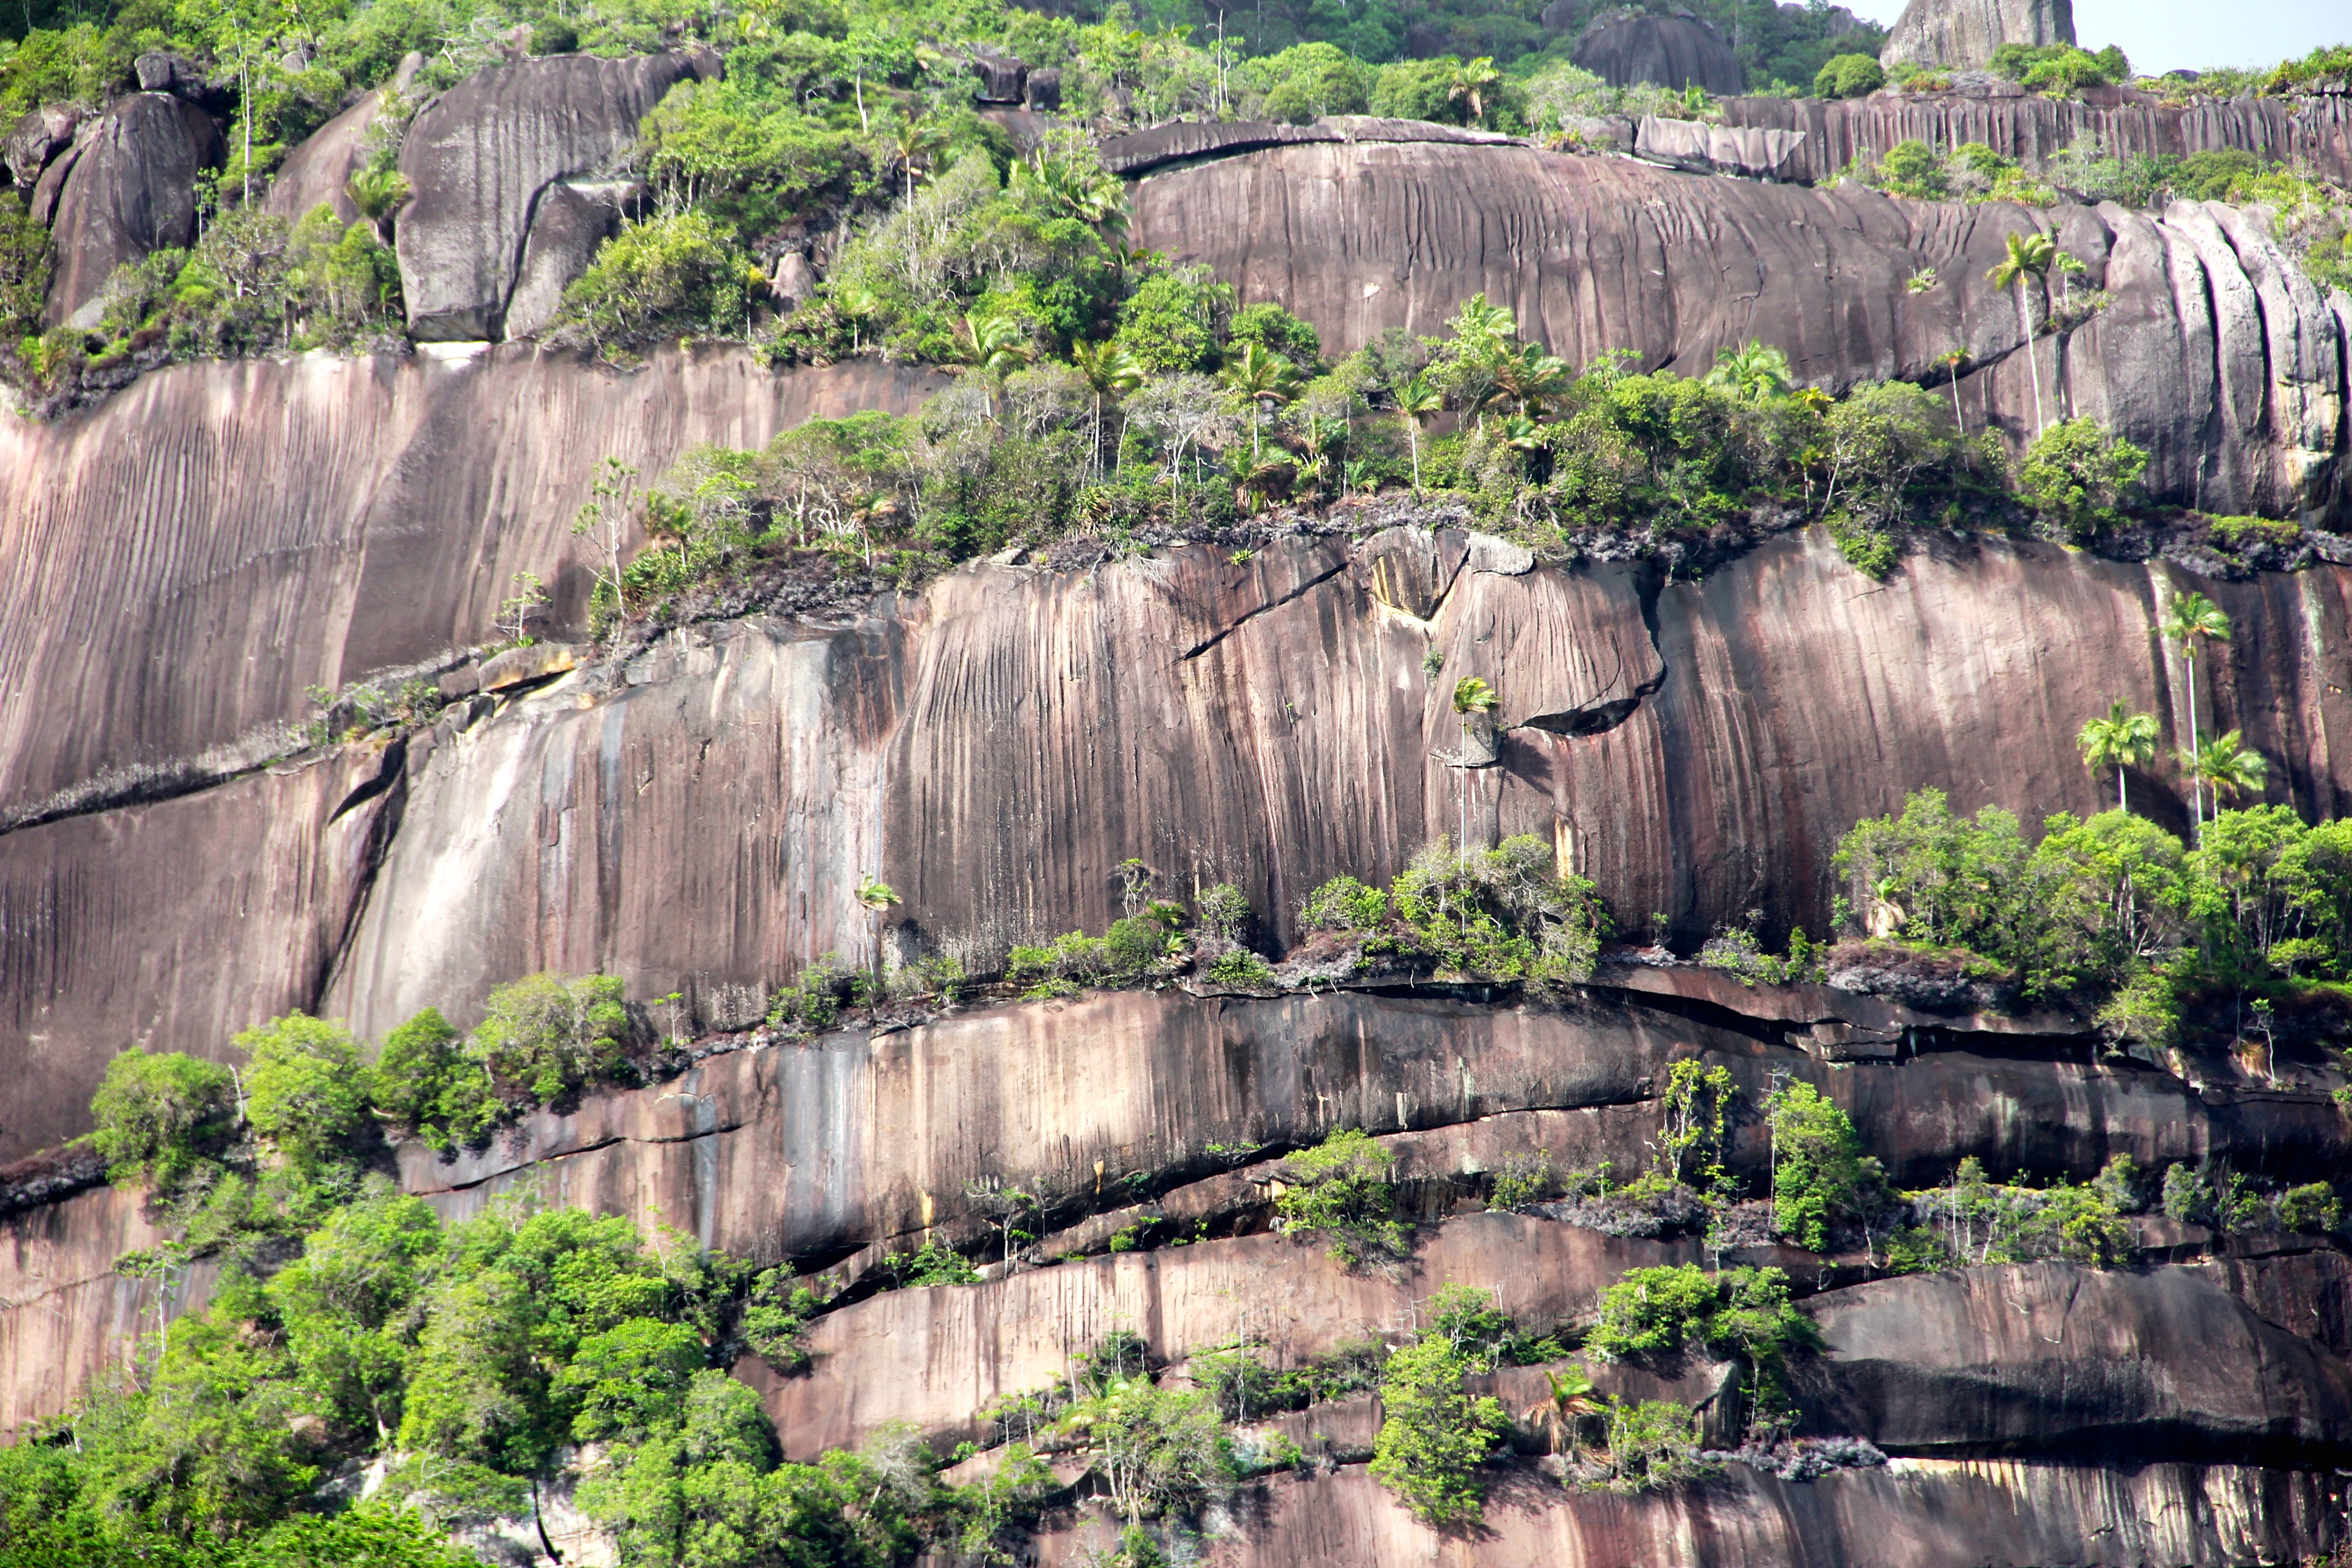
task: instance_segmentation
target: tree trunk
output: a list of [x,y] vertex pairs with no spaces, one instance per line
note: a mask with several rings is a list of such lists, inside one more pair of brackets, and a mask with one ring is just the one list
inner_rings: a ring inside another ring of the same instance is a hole
[[2042,434],[2046,425],[2039,386],[2038,363],[2035,357],[2032,326],[2024,283],[2024,276],[2021,272],[2017,284],[2019,309],[2024,352],[2027,355],[2036,417],[2036,438]]

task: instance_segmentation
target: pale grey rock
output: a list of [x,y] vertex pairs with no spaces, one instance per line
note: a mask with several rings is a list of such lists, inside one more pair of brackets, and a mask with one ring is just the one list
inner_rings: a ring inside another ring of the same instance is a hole
[[1995,50],[2006,43],[2042,46],[2076,43],[2071,0],[1911,0],[1892,31],[1880,57],[1885,66],[1908,62],[1929,68],[1981,68],[1989,63]]

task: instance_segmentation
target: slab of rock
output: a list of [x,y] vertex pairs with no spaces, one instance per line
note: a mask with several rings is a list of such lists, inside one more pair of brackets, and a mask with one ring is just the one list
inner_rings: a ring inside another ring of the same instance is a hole
[[55,103],[36,109],[20,117],[0,142],[0,154],[16,185],[30,190],[51,161],[71,146],[76,130],[89,118],[89,110],[72,103]]
[[1640,122],[1634,149],[1638,157],[1695,173],[1720,173],[1777,181],[1790,180],[1801,166],[1807,140],[1795,132],[1749,127],[1728,127],[1705,122],[1645,116]]
[[508,342],[539,335],[554,321],[564,289],[583,273],[598,247],[617,231],[623,218],[641,207],[646,186],[634,181],[562,181],[548,186],[541,195],[533,213],[515,286],[504,313],[502,334]]
[[1989,64],[1995,50],[2006,44],[2042,46],[2076,43],[2071,0],[1911,0],[1892,31],[1880,57],[1885,67],[1906,62],[1938,68],[1980,68]]
[[218,129],[202,109],[167,93],[142,92],[120,99],[100,119],[63,184],[52,227],[57,258],[44,320],[48,325],[95,326],[100,296],[115,268],[162,248],[185,247],[195,238],[197,220],[194,186],[197,173],[220,162],[225,147]]
[[1620,88],[1649,83],[1678,89],[1696,85],[1717,96],[1739,93],[1745,86],[1741,68],[1728,43],[1711,26],[1691,16],[1660,16],[1644,15],[1603,22],[1586,30],[1573,48],[1571,62]]
[[477,689],[493,692],[574,669],[585,649],[583,646],[542,641],[504,651],[486,660],[478,667]]
[[96,121],[85,121],[66,146],[53,154],[31,189],[28,211],[34,221],[45,226],[53,225],[65,184],[88,141],[99,128]]
[[323,204],[346,226],[362,216],[348,192],[348,183],[366,165],[368,134],[381,113],[382,97],[372,91],[298,145],[286,156],[263,199],[264,209],[295,223]]
[[680,52],[618,59],[568,56],[488,66],[419,112],[404,142],[398,165],[412,185],[411,199],[399,214],[396,247],[411,334],[420,341],[495,341],[514,287],[534,208],[542,191],[556,180],[590,174],[612,163],[634,142],[641,118],[681,79],[717,74],[716,56]]

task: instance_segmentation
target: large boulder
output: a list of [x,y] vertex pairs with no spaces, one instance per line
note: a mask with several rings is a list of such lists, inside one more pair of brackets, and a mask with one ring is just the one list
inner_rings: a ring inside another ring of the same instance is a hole
[[551,325],[566,286],[583,272],[598,247],[617,230],[623,217],[638,209],[646,187],[634,181],[577,181],[551,184],[541,195],[533,215],[515,284],[502,324],[502,336],[509,341],[536,336]]
[[1696,85],[1716,95],[1732,95],[1744,90],[1743,72],[1728,44],[1712,26],[1692,16],[1639,16],[1604,20],[1586,30],[1573,48],[1572,63],[1620,88],[1646,83],[1678,89]]
[[35,185],[50,162],[72,144],[76,130],[87,120],[89,111],[72,103],[54,103],[31,110],[20,117],[0,142],[0,156],[15,184],[28,190]]
[[421,55],[413,53],[404,58],[388,89],[370,93],[320,128],[288,154],[274,177],[264,200],[265,210],[296,222],[320,205],[329,205],[341,223],[350,224],[362,216],[348,189],[350,180],[369,163],[375,129],[389,93],[404,93],[424,62]]
[[2071,0],[1911,0],[1891,34],[1880,58],[1885,67],[1908,62],[1929,68],[1976,68],[1987,65],[1997,48],[2007,44],[2042,46],[2076,43]]
[[396,247],[411,334],[421,341],[491,341],[499,336],[517,279],[534,208],[545,189],[557,180],[591,174],[615,161],[634,142],[640,119],[679,80],[718,74],[717,56],[703,52],[607,59],[584,55],[530,59],[485,68],[419,112],[403,145],[399,165],[411,184],[412,197],[399,214]]
[[47,325],[94,326],[103,287],[117,268],[162,248],[189,246],[196,236],[194,182],[199,172],[220,162],[225,147],[217,127],[202,110],[171,94],[142,92],[120,99],[100,119],[61,186],[53,226],[57,258],[45,317]]

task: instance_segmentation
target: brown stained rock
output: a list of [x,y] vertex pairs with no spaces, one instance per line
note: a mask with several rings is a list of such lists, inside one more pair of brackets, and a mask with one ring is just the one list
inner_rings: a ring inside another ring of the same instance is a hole
[[76,130],[89,118],[89,110],[74,103],[54,103],[37,108],[20,116],[0,142],[0,156],[16,185],[29,192],[51,161],[71,145]]
[[548,636],[583,626],[590,584],[583,544],[568,532],[606,454],[655,475],[698,442],[755,447],[803,419],[874,408],[907,410],[938,383],[925,373],[867,362],[774,375],[740,353],[661,351],[626,378],[515,347],[468,359],[259,360],[184,365],[147,375],[92,414],[45,426],[0,416],[0,577],[18,589],[12,609],[0,610],[0,691],[48,693],[43,702],[0,702],[0,824],[136,790],[179,787],[271,754],[279,728],[311,717],[305,686],[341,687],[378,671],[413,668],[493,637],[497,608],[519,570],[541,574],[553,597]]
[[383,109],[383,94],[371,91],[292,149],[276,172],[262,203],[264,209],[296,224],[321,204],[330,207],[340,222],[347,226],[362,216],[347,190],[351,178],[367,166],[370,134]]
[[1856,1433],[1894,1452],[1979,1451],[1999,1447],[2130,1459],[2201,1454],[2275,1463],[2338,1462],[2352,1449],[2352,1368],[2335,1354],[2264,1321],[2203,1268],[2164,1267],[2145,1272],[2098,1270],[2053,1262],[1903,1278],[1830,1292],[1807,1304],[1824,1341],[1820,1360],[1791,1364],[1793,1380],[1812,1430]]
[[614,59],[581,55],[523,60],[486,68],[440,96],[416,116],[401,148],[399,168],[410,182],[413,196],[399,215],[396,244],[411,334],[421,342],[496,339],[509,302],[535,202],[549,183],[604,168],[634,142],[639,121],[676,83],[705,73],[707,64],[685,52]]
[[1879,58],[1888,68],[1904,61],[1932,68],[1980,69],[1989,64],[1999,47],[2012,44],[2038,47],[2075,43],[2072,0],[1910,0],[1890,34]]
[[103,287],[119,265],[140,260],[154,250],[189,246],[196,235],[195,177],[222,158],[224,146],[218,129],[202,110],[168,93],[142,92],[121,97],[102,116],[63,183],[51,228],[56,258],[44,320],[49,325],[95,326]]
[[[1248,1524],[1219,1554],[1233,1568],[1292,1568],[1310,1563],[1354,1568],[1609,1568],[1656,1563],[1689,1568],[1980,1568],[1989,1563],[2062,1565],[2065,1568],[2225,1568],[2243,1563],[2299,1561],[2320,1555],[2337,1541],[2336,1510],[2325,1473],[2265,1470],[2237,1465],[2159,1464],[2127,1468],[1989,1458],[1963,1460],[1899,1459],[1884,1468],[1836,1471],[1807,1483],[1785,1483],[1739,1465],[1714,1482],[1633,1496],[1569,1493],[1531,1468],[1495,1475],[1482,1528],[1475,1538],[1444,1535],[1417,1521],[1361,1467],[1274,1478],[1245,1488],[1236,1502]],[[1040,1534],[1027,1544],[1040,1568],[1076,1568],[1115,1547],[1119,1520],[1097,1517]]]
[[[1820,192],[1686,174],[1629,162],[1504,147],[1298,144],[1164,171],[1137,188],[1138,240],[1212,267],[1249,298],[1281,299],[1316,325],[1333,350],[1353,348],[1392,328],[1431,334],[1475,291],[1512,310],[1523,332],[1578,364],[1609,349],[1634,348],[1643,365],[1698,374],[1720,349],[1759,340],[1786,351],[1801,379],[1837,388],[1872,378],[1941,379],[1937,360],[1956,347],[1968,353],[1962,417],[2021,447],[2037,432],[2015,304],[1986,279],[2011,234],[2044,220],[2014,206],[1909,203],[1850,186]],[[2217,371],[2209,348],[2237,290],[2252,298],[2269,258],[2110,206],[2062,209],[2062,244],[2091,267],[2086,287],[2114,273],[2116,302],[2071,334],[2035,340],[2046,417],[2089,415],[2155,454],[2146,482],[2157,496],[2220,510],[2343,516],[2348,507],[2343,428],[2324,435],[2325,395],[2297,394],[2305,418],[2281,428],[2265,421],[2263,387],[2326,384],[2329,362],[2342,363],[2342,326],[2317,295],[2273,288],[2284,319],[2267,339],[2256,324],[2250,372]],[[1930,269],[1936,286],[1914,296],[1906,281]]]
[[1713,26],[1685,13],[1679,16],[1640,15],[1610,18],[1586,29],[1574,47],[1570,62],[1617,87],[1654,84],[1679,89],[1695,85],[1717,97],[1739,93],[1745,85],[1739,62],[1728,43]]
[[597,247],[618,230],[625,216],[638,213],[646,193],[643,184],[633,181],[564,181],[549,185],[541,193],[531,216],[521,261],[499,331],[507,342],[537,336],[554,323],[565,289],[586,269]]
[[2200,102],[2179,110],[2143,100],[2098,101],[2024,94],[1999,97],[1966,92],[1917,95],[1880,94],[1851,100],[1732,97],[1719,104],[1725,125],[1790,131],[1805,137],[1805,150],[1784,177],[1825,184],[1856,160],[1877,160],[1898,142],[1916,139],[1942,151],[1975,141],[2040,173],[2053,155],[2080,140],[2095,139],[2109,155],[2168,154],[2242,148],[2268,161],[2291,162],[2341,184],[2352,179],[2352,99],[2338,95],[2296,98],[2265,97]]
[[502,651],[481,663],[476,676],[476,690],[495,691],[515,687],[575,669],[590,650],[585,645],[540,641]]
[[1100,153],[1107,168],[1131,178],[1199,159],[1230,156],[1260,149],[1300,143],[1416,142],[1518,146],[1519,139],[1495,132],[1424,121],[1369,116],[1325,116],[1303,127],[1273,121],[1176,121],[1102,140]]
[[815,1362],[809,1374],[780,1379],[751,1357],[738,1363],[737,1373],[761,1391],[788,1458],[808,1461],[830,1447],[853,1447],[875,1428],[892,1420],[910,1421],[940,1446],[989,1436],[975,1414],[996,1399],[1065,1379],[1071,1356],[1094,1347],[1117,1327],[1138,1332],[1161,1359],[1231,1342],[1238,1331],[1264,1336],[1275,1364],[1292,1364],[1354,1338],[1410,1336],[1416,1305],[1446,1280],[1493,1281],[1504,1310],[1530,1322],[1583,1314],[1626,1268],[1699,1261],[1697,1244],[1631,1240],[1520,1215],[1494,1214],[1465,1217],[1444,1226],[1398,1277],[1342,1268],[1324,1248],[1270,1234],[1066,1263],[976,1286],[912,1289],[885,1292],[821,1317],[803,1340]]
[[[210,791],[0,834],[0,1035],[11,1086],[0,1124],[0,1152],[12,1158],[89,1128],[89,1102],[114,1053],[132,1044],[229,1060],[232,1034],[295,1006],[310,1006],[347,938],[402,802],[404,756],[355,746],[309,767],[247,775]],[[223,938],[228,935],[239,956],[219,963]]]

